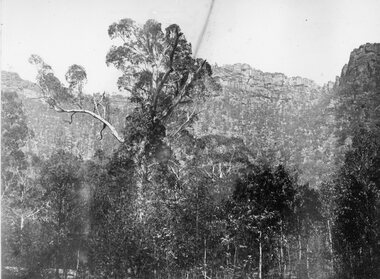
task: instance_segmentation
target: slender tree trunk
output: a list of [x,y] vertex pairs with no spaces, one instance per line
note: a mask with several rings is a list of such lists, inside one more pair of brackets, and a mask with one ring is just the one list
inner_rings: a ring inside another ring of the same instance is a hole
[[309,278],[309,246],[308,241],[307,239],[306,246],[306,278]]
[[[199,236],[199,191],[198,187],[199,187],[197,184],[197,193],[196,210],[196,242],[198,242]],[[196,247],[195,249],[197,249]]]
[[237,243],[234,243],[234,253],[233,268],[233,276],[232,276],[234,279],[237,264],[238,256],[238,247]]
[[20,221],[20,228],[22,231],[24,227],[24,223],[25,219],[23,214],[21,214]]
[[278,267],[277,267],[278,269],[277,274],[278,272],[278,277],[281,278],[282,272],[282,265],[281,252],[280,243],[279,245],[278,249],[279,248],[277,252],[278,253],[277,258],[278,256]]
[[206,238],[204,238],[204,278],[206,279],[207,277],[207,245]]
[[62,255],[61,239],[60,232],[63,227],[63,223],[64,205],[64,198],[61,193],[59,196],[58,213],[58,228],[56,240],[57,248],[55,257],[56,271],[56,278],[60,278],[59,271],[59,261],[59,256]]
[[287,247],[288,263],[289,269],[288,267],[289,271],[289,279],[291,276],[293,267],[292,269],[292,266],[290,254],[290,245],[288,242]]
[[[154,259],[157,260],[156,244],[154,240],[154,244],[153,242],[154,246]],[[157,277],[157,270],[155,266],[154,268],[154,279],[158,278]]]
[[283,233],[282,223],[281,221],[280,232],[280,263],[280,267],[279,274],[280,272],[280,277],[284,278],[285,276],[284,253],[283,248],[283,244],[284,240]]
[[302,235],[298,234],[298,260],[300,264],[302,260],[302,249],[301,236]]
[[328,232],[329,242],[329,247],[331,259],[331,273],[334,273],[334,256],[333,251],[332,234],[332,230],[329,218],[327,221]]
[[298,253],[297,270],[297,277],[298,277],[302,278],[303,276],[302,268],[303,270],[302,263],[302,244],[301,235],[299,231],[298,236]]
[[56,241],[58,245],[57,246],[55,249],[56,249],[55,254],[55,260],[54,258],[55,264],[55,277],[58,279],[60,278],[59,271],[59,260],[60,250],[60,246],[59,244],[60,240],[59,236],[57,236]]
[[76,277],[78,277],[79,268],[80,260],[80,249],[78,249],[77,254],[76,269]]
[[259,274],[259,279],[262,279],[262,233],[260,230],[259,235],[259,272],[258,276]]
[[282,242],[281,251],[282,257],[281,255],[283,265],[283,269],[282,278],[285,278],[287,270],[287,266],[286,257],[284,251],[284,242],[287,242],[283,239],[285,239],[283,235],[283,232],[282,235]]

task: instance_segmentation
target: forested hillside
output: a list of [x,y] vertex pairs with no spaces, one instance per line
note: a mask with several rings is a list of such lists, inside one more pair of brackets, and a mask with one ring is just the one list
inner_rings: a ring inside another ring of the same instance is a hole
[[380,256],[380,44],[366,44],[352,51],[349,61],[336,81],[322,86],[302,77],[288,77],[280,73],[265,73],[245,64],[211,66],[206,60],[192,57],[191,45],[175,23],[163,30],[158,22],[149,19],[142,27],[128,18],[110,25],[108,33],[115,43],[106,56],[107,65],[113,66],[122,73],[117,83],[122,92],[118,95],[100,92],[90,96],[82,92],[87,77],[84,67],[77,65],[70,66],[63,83],[55,76],[51,67],[40,56],[32,55],[30,61],[37,69],[36,83],[23,80],[15,73],[2,72],[2,273],[5,278],[333,278],[378,278]]
[[[299,173],[301,181],[315,185],[319,185],[323,179],[331,175],[335,167],[336,147],[336,140],[334,132],[333,91],[334,84],[330,83],[322,87],[317,85],[313,81],[299,77],[288,78],[284,75],[279,73],[264,73],[247,65],[236,64],[221,67],[213,66],[213,73],[221,85],[223,90],[214,92],[202,107],[193,131],[199,136],[210,135],[220,135],[239,138],[243,140],[246,146],[252,153],[252,158],[272,164],[286,164],[288,168]],[[70,124],[70,116],[57,114],[37,99],[38,87],[29,82],[21,80],[16,74],[2,72],[3,77],[6,81],[4,89],[15,89],[19,91],[25,107],[29,125],[35,133],[34,139],[30,141],[29,148],[38,154],[48,155],[59,146],[87,159],[91,158],[96,150],[100,148],[110,155],[117,142],[106,131],[104,141],[99,141],[99,125],[87,116],[76,116],[81,119]],[[118,121],[117,126],[122,127],[122,117],[128,110],[128,100],[124,93],[124,97],[120,95],[114,95],[110,96],[111,112],[111,118]]]
[[[34,132],[34,137],[29,140],[27,145],[29,150],[41,156],[48,156],[58,148],[62,148],[86,159],[92,158],[96,150],[101,149],[110,154],[115,148],[116,141],[106,132],[103,140],[99,140],[99,130],[100,124],[95,122],[89,117],[81,115],[77,115],[78,121],[73,121],[70,125],[70,115],[58,114],[49,108],[39,97],[40,88],[36,84],[21,79],[17,73],[2,72],[2,87],[3,91],[17,92],[23,104],[27,118],[28,125]],[[110,111],[110,116],[114,121],[118,127],[122,127],[124,122],[121,116],[128,108],[125,104],[127,101],[126,97],[116,95],[112,97],[112,107]]]

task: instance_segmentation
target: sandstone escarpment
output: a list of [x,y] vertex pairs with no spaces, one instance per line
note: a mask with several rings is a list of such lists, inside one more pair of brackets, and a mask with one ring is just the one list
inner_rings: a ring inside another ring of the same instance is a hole
[[371,44],[367,43],[352,51],[350,57],[348,64],[343,67],[341,75],[338,79],[335,87],[335,91],[337,123],[339,127],[339,137],[341,142],[350,141],[354,131],[360,129],[365,129],[378,132],[380,123],[380,44]]
[[223,88],[219,95],[206,102],[204,111],[196,125],[196,130],[199,135],[214,134],[242,138],[247,146],[252,150],[256,160],[263,160],[273,164],[285,164],[292,169],[301,169],[301,180],[315,184],[332,171],[333,158],[332,154],[335,150],[332,128],[334,120],[328,111],[333,90],[333,82],[321,87],[310,79],[299,77],[288,77],[281,73],[267,73],[254,69],[246,64],[234,64],[213,68],[214,75],[218,78]]
[[351,83],[359,88],[355,89],[372,90],[379,90],[380,86],[380,43],[372,44],[367,43],[352,51],[350,57],[348,64],[343,67],[341,75],[339,82],[340,84]]
[[40,90],[38,86],[36,84],[29,81],[23,80],[19,75],[19,74],[12,72],[2,71],[1,74],[1,86],[2,90],[21,92],[25,95],[29,97],[37,97]]

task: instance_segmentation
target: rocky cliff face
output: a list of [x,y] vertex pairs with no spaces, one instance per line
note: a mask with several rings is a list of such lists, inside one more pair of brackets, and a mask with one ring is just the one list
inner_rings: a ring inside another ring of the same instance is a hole
[[349,62],[343,67],[341,75],[338,81],[339,83],[338,85],[352,84],[362,89],[367,91],[372,90],[380,90],[380,43],[372,44],[367,43],[352,51],[350,57]]
[[255,160],[262,160],[272,164],[285,164],[291,169],[301,170],[301,181],[316,184],[325,176],[329,175],[333,170],[332,154],[335,150],[332,129],[334,118],[329,116],[328,109],[333,91],[334,84],[330,83],[321,87],[311,80],[300,77],[288,77],[280,73],[266,73],[252,68],[246,64],[235,64],[214,68],[214,75],[219,79],[223,89],[220,95],[208,101],[205,105],[204,112],[197,124],[197,133],[202,134],[219,134],[242,138],[255,155]]
[[37,97],[40,91],[37,85],[29,81],[23,80],[17,73],[11,72],[2,71],[1,74],[1,80],[2,90],[5,90],[19,92],[23,92],[23,96],[24,95],[31,98]]
[[340,165],[343,159],[344,152],[349,148],[350,139],[354,130],[361,126],[374,131],[380,126],[380,44],[365,44],[352,51],[348,64],[343,67],[341,75],[333,82],[320,86],[316,84],[311,80],[300,77],[288,77],[280,73],[267,73],[254,69],[246,64],[237,64],[220,67],[214,67],[214,75],[218,77],[223,86],[223,90],[220,95],[208,101],[205,105],[205,111],[197,125],[197,133],[202,134],[219,134],[242,138],[249,147],[256,155],[256,160],[266,160],[273,164],[285,164],[291,169],[296,169],[300,176],[301,182],[317,185],[331,175]]
[[335,95],[337,123],[340,129],[339,136],[341,141],[346,141],[350,139],[352,132],[356,129],[364,128],[379,132],[380,122],[380,43],[375,44],[365,44],[352,51],[348,64],[343,67],[341,75],[337,80],[335,87]]

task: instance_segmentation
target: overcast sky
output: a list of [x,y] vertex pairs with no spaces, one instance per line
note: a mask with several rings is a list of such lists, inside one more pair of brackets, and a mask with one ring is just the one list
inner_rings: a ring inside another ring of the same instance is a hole
[[[310,78],[321,84],[334,79],[340,72],[344,64],[348,62],[350,52],[362,44],[380,42],[380,0],[215,0],[214,8],[198,56],[220,65],[234,63],[248,63],[254,68],[269,72],[282,72],[289,76],[300,76]],[[70,65],[79,64],[86,68],[88,75],[87,91],[116,91],[116,80],[119,74],[114,68],[105,66],[105,56],[112,43],[107,34],[108,25],[123,18],[131,18],[142,24],[148,19],[153,18],[162,23],[164,28],[171,23],[178,23],[189,40],[195,45],[201,32],[211,0],[2,0],[2,69],[17,72],[25,79],[34,80],[36,73],[34,68],[27,61],[30,54],[39,54],[55,71],[58,77],[62,78]]]

